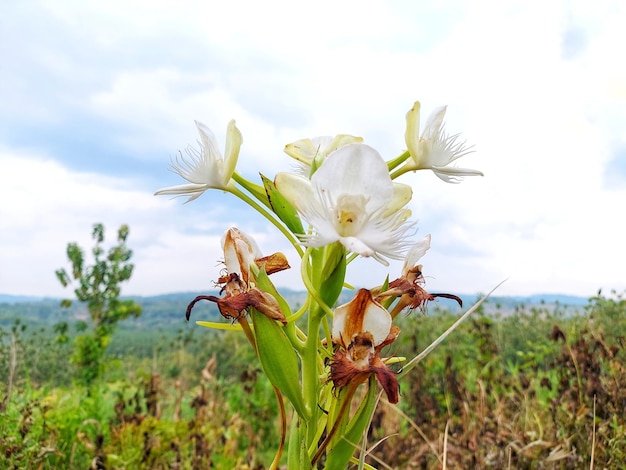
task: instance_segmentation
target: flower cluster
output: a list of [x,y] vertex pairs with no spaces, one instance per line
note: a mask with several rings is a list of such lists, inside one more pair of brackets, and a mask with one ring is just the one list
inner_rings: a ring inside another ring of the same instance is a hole
[[[205,125],[195,122],[200,135],[200,149],[189,148],[172,161],[172,170],[188,182],[156,191],[158,195],[187,196],[191,202],[209,189],[218,189],[238,197],[266,218],[299,254],[300,273],[308,299],[295,313],[270,280],[269,275],[291,267],[282,252],[263,257],[254,239],[235,227],[227,228],[222,240],[224,269],[216,284],[220,294],[195,297],[187,309],[188,320],[197,301],[211,300],[228,323],[197,322],[203,326],[244,331],[277,395],[285,442],[288,416],[283,397],[294,407],[296,425],[289,434],[289,468],[314,467],[324,453],[327,468],[344,468],[355,453],[354,443],[364,435],[376,403],[376,380],[391,404],[400,401],[399,379],[384,351],[401,333],[393,321],[403,310],[421,308],[439,296],[462,301],[454,295],[426,292],[420,261],[431,245],[430,234],[413,243],[416,228],[408,205],[413,195],[412,185],[396,181],[405,173],[428,169],[445,182],[457,183],[465,176],[483,175],[480,171],[455,167],[456,160],[472,152],[458,134],[449,136],[444,130],[445,106],[434,110],[420,134],[420,103],[416,101],[406,116],[406,150],[388,162],[361,138],[344,134],[298,140],[286,146],[284,151],[299,163],[295,172],[279,172],[272,181],[264,176],[258,185],[235,172],[243,139],[233,120],[228,124],[224,158],[213,134]],[[378,287],[358,289],[348,303],[337,306],[340,294],[351,285],[346,280],[347,265],[358,256],[370,258],[387,267],[390,259],[405,260],[400,274]],[[355,413],[350,406],[358,388],[368,383],[365,399]],[[270,468],[278,468],[283,449],[282,443]]]

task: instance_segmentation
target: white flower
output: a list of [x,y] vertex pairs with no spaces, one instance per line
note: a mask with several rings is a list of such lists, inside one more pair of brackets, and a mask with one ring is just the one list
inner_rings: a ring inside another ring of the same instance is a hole
[[410,215],[409,209],[402,209],[411,199],[412,191],[410,186],[392,182],[385,162],[376,150],[364,144],[348,144],[330,154],[310,179],[289,173],[279,173],[276,177],[275,185],[281,193],[316,230],[312,235],[299,235],[305,246],[319,247],[338,241],[350,251],[366,257],[372,257],[387,266],[386,258],[400,259],[407,246],[407,232],[413,225],[405,223]]
[[349,135],[339,134],[334,137],[328,136],[321,136],[313,138],[302,139],[286,145],[284,151],[290,156],[302,164],[300,173],[308,177],[320,167],[327,155],[340,148],[346,145],[354,143],[360,143],[364,140],[362,138]]
[[418,100],[406,116],[407,125],[405,135],[406,144],[413,161],[409,165],[409,170],[430,169],[441,179],[446,182],[453,183],[459,183],[463,176],[473,176],[478,175],[483,176],[481,171],[457,167],[450,165],[456,160],[472,152],[471,147],[467,147],[465,141],[460,141],[460,133],[450,136],[445,133],[443,120],[445,116],[446,106],[437,107],[429,116],[423,131],[420,137],[420,104]]
[[231,120],[228,125],[225,148],[225,159],[220,153],[215,136],[209,128],[200,122],[195,121],[200,137],[200,151],[190,146],[186,150],[186,156],[181,153],[171,164],[172,170],[190,183],[164,188],[156,191],[155,195],[174,195],[178,196],[189,195],[187,203],[197,198],[209,188],[227,190],[232,183],[231,178],[236,166],[242,141],[242,135],[235,125],[235,121]]
[[430,233],[424,237],[424,238],[413,245],[409,250],[406,256],[405,261],[403,265],[402,272],[402,277],[406,278],[412,270],[412,269],[416,267],[418,262],[424,255],[430,247],[431,237]]
[[247,286],[250,280],[250,266],[255,263],[255,260],[262,257],[261,251],[253,238],[249,236],[235,227],[231,227],[224,234],[221,240],[222,248],[224,252],[224,262],[228,273],[231,274],[235,273]]

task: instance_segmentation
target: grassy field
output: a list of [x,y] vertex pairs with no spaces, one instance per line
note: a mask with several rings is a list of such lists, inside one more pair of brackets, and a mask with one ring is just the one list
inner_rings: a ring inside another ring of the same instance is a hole
[[[575,312],[556,306],[500,311],[497,304],[471,318],[402,381],[399,405],[380,404],[367,436],[368,463],[378,468],[510,468],[521,469],[626,468],[626,353],[626,301],[619,295],[593,297],[587,306]],[[0,468],[21,469],[152,468],[156,469],[245,468],[264,469],[271,461],[279,436],[275,397],[245,339],[234,332],[214,332],[200,327],[120,329],[110,345],[105,377],[90,388],[77,386],[69,359],[71,342],[59,343],[51,329],[19,321],[2,329],[0,372]],[[391,355],[413,357],[457,318],[432,304],[427,315],[415,312],[401,318],[402,343],[392,345]]]

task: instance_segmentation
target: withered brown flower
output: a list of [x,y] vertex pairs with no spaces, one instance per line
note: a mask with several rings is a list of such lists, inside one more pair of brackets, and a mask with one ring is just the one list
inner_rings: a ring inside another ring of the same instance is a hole
[[268,317],[286,324],[286,319],[276,300],[271,294],[262,291],[254,286],[254,276],[250,267],[254,265],[266,270],[268,275],[289,268],[286,258],[282,253],[276,253],[264,258],[254,240],[238,229],[233,227],[227,230],[222,239],[222,244],[226,273],[218,279],[217,284],[221,286],[220,294],[224,294],[223,297],[205,295],[196,297],[187,307],[186,317],[188,321],[192,310],[198,301],[205,300],[216,302],[220,313],[226,318],[238,321],[248,308],[253,307]]
[[395,372],[390,369],[380,357],[381,348],[395,341],[399,333],[399,328],[392,324],[392,318],[388,311],[372,298],[371,291],[361,288],[350,302],[335,309],[333,323],[332,337],[333,343],[338,346],[333,356],[330,367],[330,378],[336,388],[342,388],[352,384],[360,384],[367,380],[374,373],[385,391],[389,402],[397,404],[399,397],[399,386]]
[[378,299],[393,297],[399,297],[398,301],[394,306],[390,313],[392,318],[395,318],[400,312],[406,308],[413,310],[417,308],[424,309],[427,303],[434,300],[438,297],[447,298],[457,301],[461,307],[463,302],[459,297],[452,294],[440,293],[429,293],[422,287],[425,283],[422,271],[422,265],[417,263],[430,247],[431,236],[428,234],[421,240],[416,243],[408,252],[402,269],[401,277],[389,283],[387,291],[379,292],[379,289],[374,290],[375,297]]

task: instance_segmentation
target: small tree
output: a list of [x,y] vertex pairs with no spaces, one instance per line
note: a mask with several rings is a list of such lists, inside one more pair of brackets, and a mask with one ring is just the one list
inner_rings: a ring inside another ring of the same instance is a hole
[[[138,317],[141,313],[141,306],[130,300],[120,300],[120,284],[131,279],[134,265],[129,262],[133,252],[125,245],[130,231],[128,225],[123,225],[118,229],[117,245],[110,248],[106,254],[103,246],[105,230],[103,224],[94,224],[92,236],[96,243],[92,250],[94,265],[85,265],[85,253],[77,243],[69,243],[67,247],[67,255],[71,265],[71,275],[63,268],[56,271],[56,276],[65,288],[75,282],[79,285],[74,289],[75,296],[81,302],[86,303],[91,319],[91,332],[78,336],[75,340],[75,349],[72,359],[78,367],[80,380],[87,385],[93,383],[104,371],[103,357],[118,322],[131,316]],[[80,331],[86,331],[90,326],[84,322],[79,322],[76,327]],[[70,307],[72,303],[68,298],[60,302],[63,307]]]

